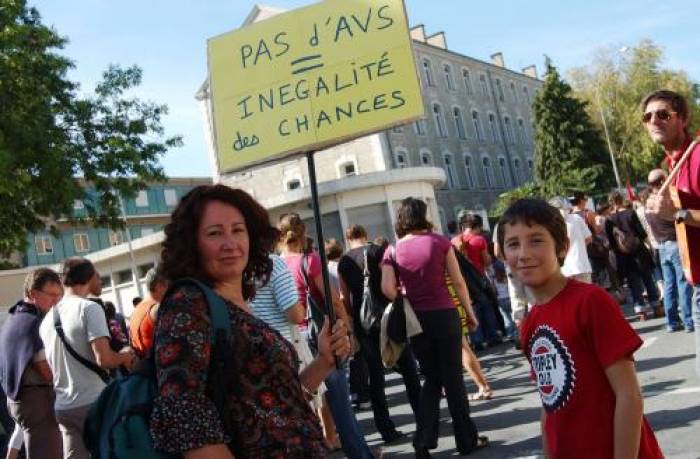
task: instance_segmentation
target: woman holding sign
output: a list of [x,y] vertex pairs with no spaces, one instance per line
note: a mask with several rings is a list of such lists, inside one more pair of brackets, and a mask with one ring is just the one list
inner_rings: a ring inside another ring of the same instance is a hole
[[[277,230],[270,225],[267,211],[244,191],[220,185],[203,185],[195,188],[182,198],[165,230],[161,263],[164,273],[175,285],[161,303],[155,335],[155,359],[158,387],[151,418],[151,433],[156,450],[191,458],[219,459],[237,457],[266,459],[272,457],[301,458],[322,458],[327,456],[319,423],[308,403],[323,379],[334,370],[336,358],[345,358],[350,350],[347,328],[340,318],[331,330],[327,320],[319,332],[317,357],[299,374],[297,356],[292,345],[275,330],[252,314],[247,302],[254,294],[256,285],[269,281],[272,265],[269,255],[277,238]],[[206,295],[207,290],[190,283],[176,283],[183,278],[195,279],[211,288],[225,303],[230,321],[230,332],[223,349],[212,344],[212,316]],[[218,350],[225,354],[223,369],[209,362],[220,362]],[[222,404],[213,403],[224,387]],[[212,378],[213,373],[224,374],[224,379]]]

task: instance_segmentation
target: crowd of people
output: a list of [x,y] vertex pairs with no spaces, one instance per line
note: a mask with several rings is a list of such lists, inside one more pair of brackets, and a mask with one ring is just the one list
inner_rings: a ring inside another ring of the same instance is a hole
[[[395,215],[395,244],[382,234],[372,242],[365,227],[355,224],[345,229],[345,244],[330,239],[316,251],[299,214],[284,214],[274,227],[266,210],[246,192],[221,185],[198,186],[182,198],[165,230],[160,263],[146,274],[148,296],[137,300],[127,324],[110,302],[101,300],[100,274],[87,258],[67,258],[60,273],[42,267],[27,274],[23,298],[12,307],[0,333],[0,382],[8,403],[2,424],[11,436],[6,457],[49,458],[87,458],[91,455],[83,439],[88,411],[109,383],[153,362],[157,389],[149,419],[153,449],[190,458],[324,457],[338,449],[351,459],[382,457],[382,448],[368,446],[355,413],[371,407],[375,429],[386,444],[409,439],[392,418],[385,388],[386,370],[399,372],[417,425],[410,438],[417,458],[428,458],[438,443],[440,398],[447,400],[457,452],[463,456],[490,445],[470,415],[470,403],[496,397],[478,360],[479,351],[509,341],[527,357],[542,400],[542,434],[545,457],[664,457],[643,414],[643,402],[632,357],[642,342],[623,316],[621,306],[628,290],[636,313],[643,317],[664,312],[668,332],[694,331],[699,349],[700,287],[687,262],[700,259],[700,249],[688,244],[700,225],[700,147],[675,178],[672,197],[662,187],[669,174],[661,168],[649,171],[649,186],[636,198],[614,191],[594,208],[585,193],[541,199],[520,199],[508,206],[489,238],[482,215],[461,211],[447,238],[433,230],[424,200],[404,198]],[[680,95],[658,90],[642,102],[642,119],[653,140],[664,146],[672,169],[689,143],[687,106]],[[389,304],[411,308],[421,328],[387,369],[384,365],[381,318]],[[213,371],[211,362],[221,353],[211,327],[209,289],[226,305],[231,333],[222,343],[225,378]],[[473,380],[475,391],[467,393],[462,371]]]

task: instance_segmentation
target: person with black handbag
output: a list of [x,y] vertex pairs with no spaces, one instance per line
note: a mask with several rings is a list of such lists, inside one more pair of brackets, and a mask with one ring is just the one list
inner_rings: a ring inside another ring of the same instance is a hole
[[[317,352],[316,334],[324,314],[324,300],[320,258],[318,254],[308,249],[306,227],[297,213],[283,215],[279,223],[281,255],[294,277],[300,299],[307,309],[307,330],[310,347],[315,356]],[[367,445],[354,413],[351,405],[345,365],[340,369],[336,369],[325,380],[327,391],[325,396],[341,440],[342,449],[346,456],[352,459],[367,459],[375,457],[375,453]],[[351,323],[336,291],[331,287],[332,301],[337,317],[347,323]]]
[[[350,249],[340,260],[338,268],[342,297],[347,309],[352,311],[355,333],[360,343],[360,352],[368,364],[370,387],[370,394],[375,425],[383,440],[388,443],[395,441],[403,437],[403,433],[397,430],[390,416],[385,391],[385,373],[380,350],[380,323],[382,314],[389,301],[381,292],[381,269],[380,265],[385,249],[368,241],[366,229],[360,225],[352,225],[345,231]],[[417,418],[420,395],[420,383],[414,358],[410,348],[406,347],[394,368],[402,375],[406,389],[406,393],[413,412]]]
[[488,445],[488,437],[479,436],[476,426],[470,417],[462,375],[461,350],[461,339],[462,335],[459,314],[449,294],[445,280],[445,270],[449,273],[461,302],[465,307],[469,327],[473,329],[478,325],[461,272],[450,242],[447,238],[432,232],[433,225],[426,219],[427,207],[423,200],[412,198],[407,198],[402,201],[397,214],[395,229],[399,239],[394,250],[390,247],[385,253],[382,263],[382,290],[386,297],[392,300],[401,294],[399,286],[403,289],[420,323],[423,332],[410,338],[410,346],[418,359],[425,379],[421,392],[417,434],[414,443],[416,458],[431,458],[429,450],[437,447],[440,397],[444,387],[452,422],[457,451],[461,454],[467,454]]

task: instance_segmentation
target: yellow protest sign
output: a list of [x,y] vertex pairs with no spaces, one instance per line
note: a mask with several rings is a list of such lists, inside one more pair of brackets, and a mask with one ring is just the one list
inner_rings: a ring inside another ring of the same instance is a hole
[[225,172],[299,152],[318,149],[415,119],[424,113],[403,0],[328,0],[314,5],[288,12],[208,40],[209,72],[215,139],[220,172]]

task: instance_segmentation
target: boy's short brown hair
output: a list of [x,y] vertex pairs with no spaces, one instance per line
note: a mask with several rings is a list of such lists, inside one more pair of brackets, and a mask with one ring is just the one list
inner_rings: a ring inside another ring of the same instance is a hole
[[555,248],[561,265],[564,260],[559,257],[559,254],[566,250],[569,240],[565,221],[559,210],[540,199],[530,198],[524,198],[516,201],[508,207],[501,217],[498,223],[497,234],[498,242],[501,250],[505,250],[505,230],[507,225],[514,225],[518,223],[523,223],[529,226],[536,224],[543,226],[550,234],[555,242]]

